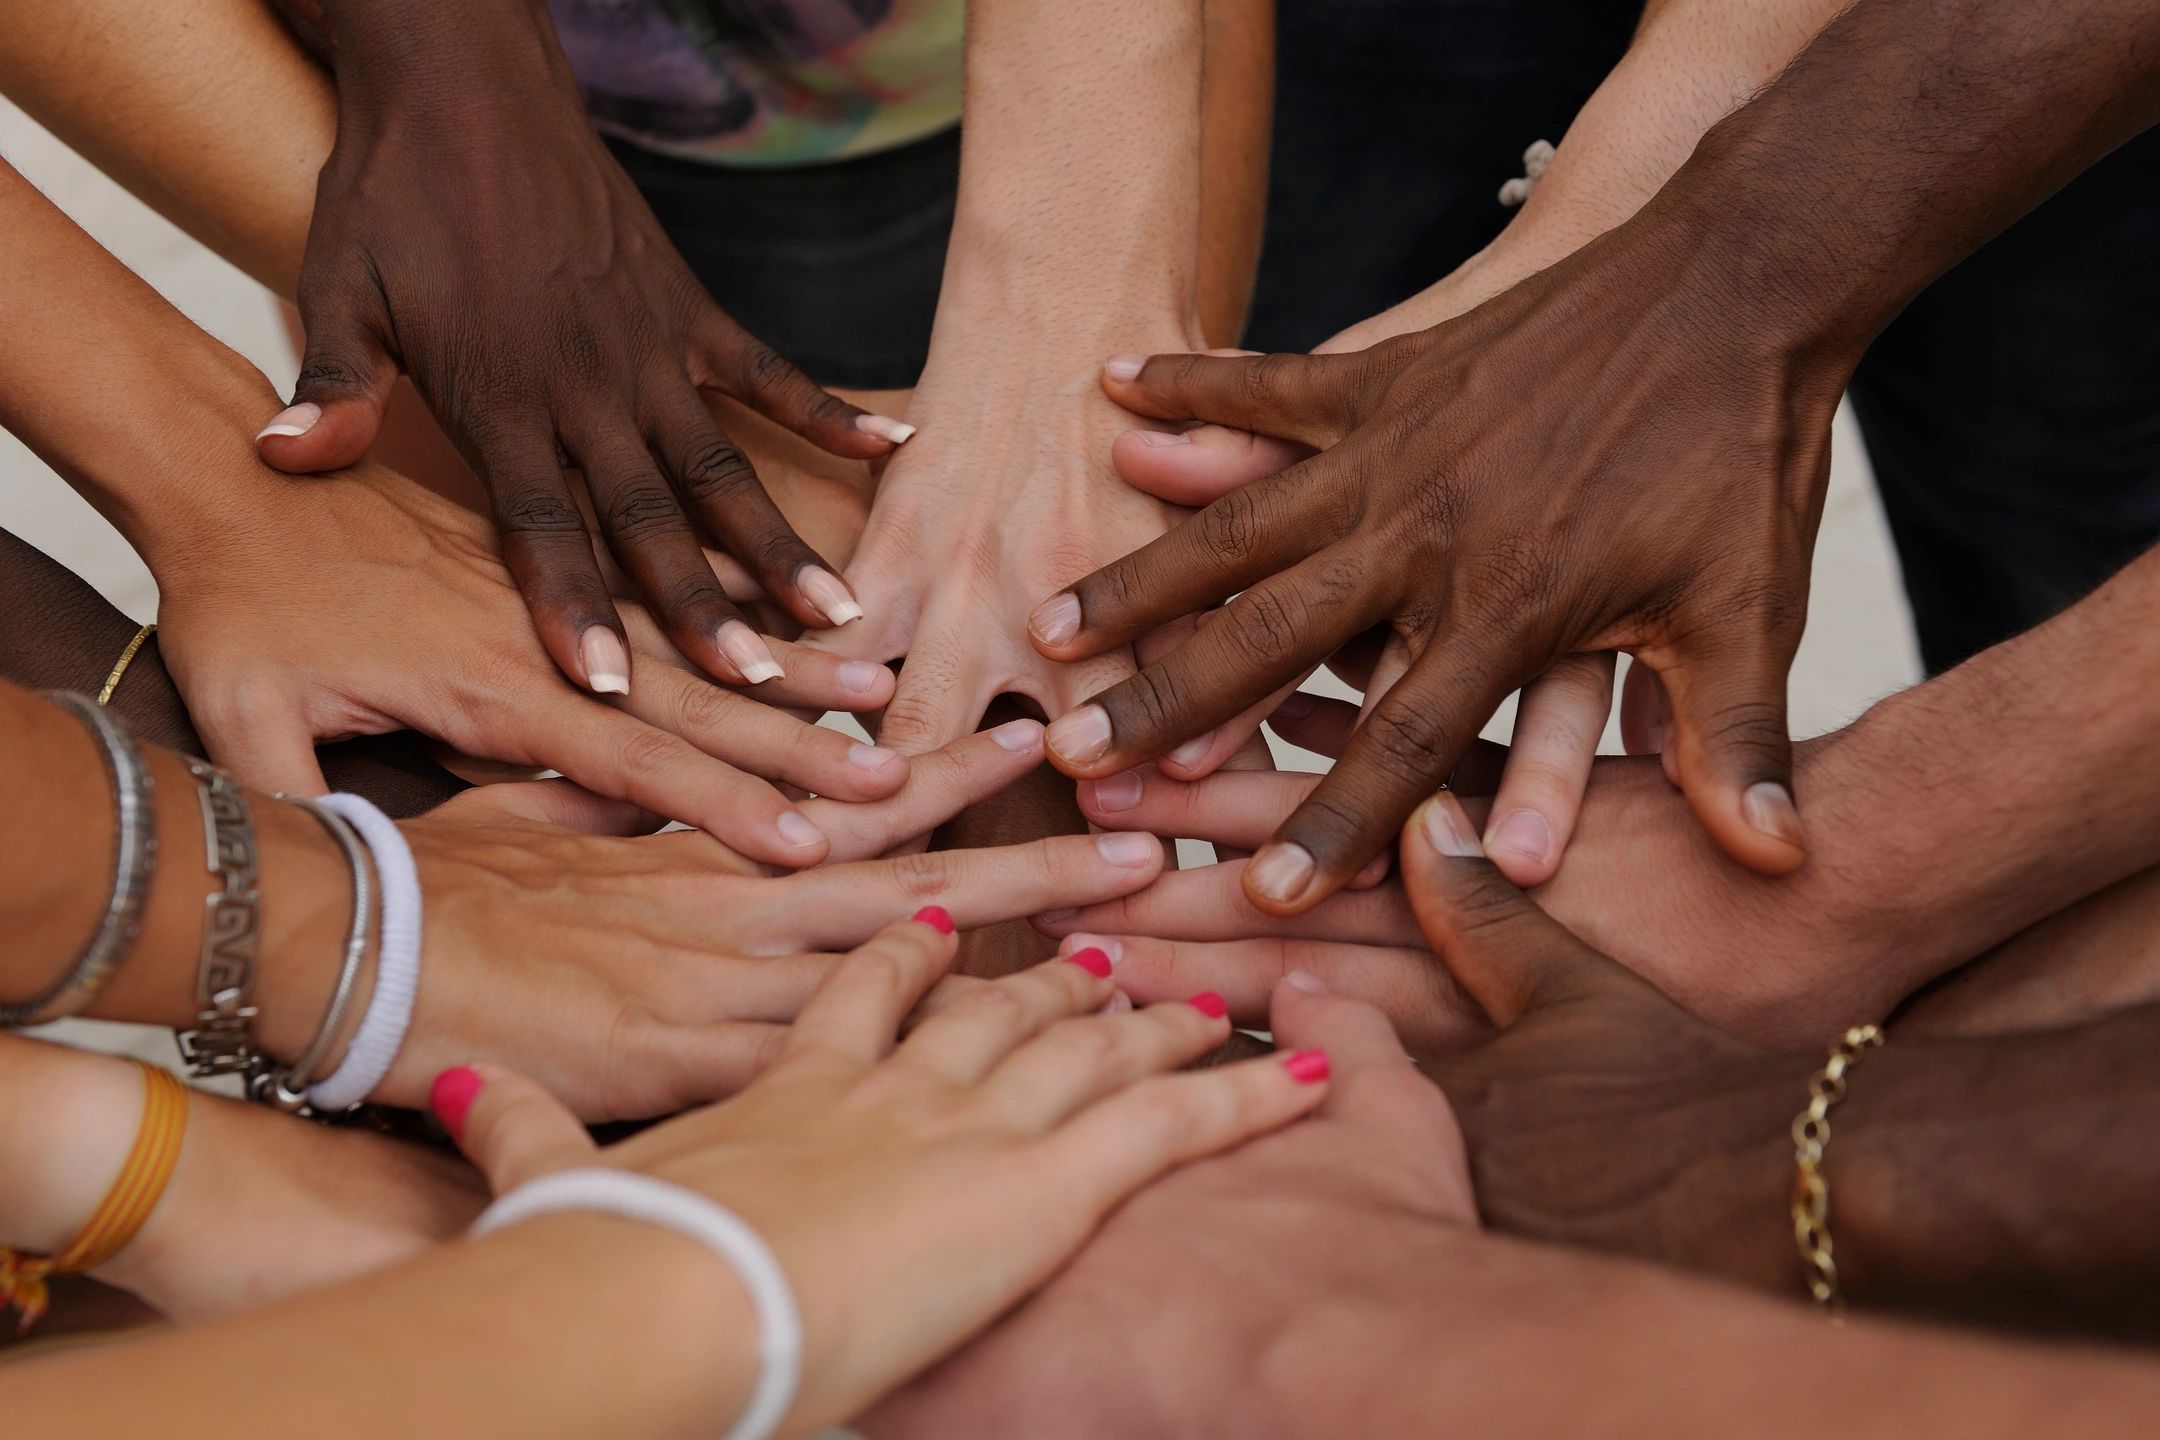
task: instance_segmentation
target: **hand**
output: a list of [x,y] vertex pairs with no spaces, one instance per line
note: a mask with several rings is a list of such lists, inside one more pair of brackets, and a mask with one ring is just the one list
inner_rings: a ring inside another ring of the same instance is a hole
[[436,1082],[436,1110],[499,1192],[558,1169],[600,1163],[653,1175],[710,1195],[743,1217],[764,1239],[792,1283],[805,1332],[801,1390],[784,1428],[793,1435],[844,1421],[985,1327],[1056,1271],[1115,1206],[1171,1168],[1229,1148],[1309,1112],[1324,1099],[1325,1058],[1269,1059],[1181,1075],[1166,1074],[1223,1042],[1229,1025],[1196,1002],[1090,1019],[1116,993],[1108,978],[1056,961],[980,987],[925,1020],[896,1046],[894,1032],[955,955],[948,923],[933,909],[885,930],[838,965],[804,1009],[772,1068],[735,1101],[674,1119],[602,1152],[564,1107],[528,1079],[488,1068],[455,1070]]
[[[1031,623],[1046,655],[1083,658],[1240,591],[1225,613],[1175,654],[1096,700],[1095,744],[1052,748],[1066,772],[1090,778],[1132,766],[1235,714],[1376,623],[1389,622],[1413,657],[1406,677],[1376,705],[1335,770],[1245,872],[1254,902],[1282,914],[1309,908],[1352,876],[1453,768],[1502,697],[1567,654],[1625,648],[1661,674],[1674,699],[1676,764],[1695,812],[1725,851],[1768,874],[1798,868],[1806,851],[1791,793],[1783,682],[1803,619],[1807,564],[1828,465],[1828,425],[1851,359],[1829,345],[1793,348],[1737,319],[1676,261],[1685,228],[1644,216],[1456,321],[1349,356],[1112,361],[1104,384],[1122,404],[1162,419],[1215,419],[1327,449],[1307,463],[1227,495],[1171,535],[1046,602]],[[1516,467],[1553,455],[1530,484]]]
[[903,758],[808,724],[760,700],[824,709],[873,710],[891,694],[892,678],[880,668],[782,645],[791,674],[760,687],[757,701],[684,670],[653,625],[624,607],[639,664],[610,660],[628,694],[611,702],[578,693],[550,669],[481,519],[394,473],[366,464],[344,476],[301,484],[266,478],[247,523],[160,553],[160,648],[211,756],[257,786],[318,795],[326,788],[313,750],[317,740],[414,728],[461,752],[521,766],[556,769],[588,789],[703,828],[750,858],[774,864],[814,864],[829,852],[829,839],[766,777],[844,800],[879,800],[897,793],[908,773]]
[[908,429],[837,400],[714,307],[589,124],[543,5],[458,6],[337,1],[325,7],[337,86],[336,143],[321,173],[298,297],[307,342],[294,402],[258,436],[265,459],[295,473],[346,467],[367,454],[401,364],[488,487],[503,555],[553,662],[587,688],[603,689],[592,651],[630,638],[611,602],[558,456],[584,473],[604,537],[678,650],[704,671],[737,684],[757,680],[769,660],[699,552],[700,527],[718,539],[801,624],[840,624],[859,611],[829,564],[797,538],[737,446],[709,415],[700,390],[722,391],[837,454],[861,459],[886,454]]
[[[1284,984],[1274,995],[1271,1024],[1283,1045],[1324,1048],[1333,1070],[1330,1096],[1303,1123],[1171,1176],[1128,1201],[1056,1280],[994,1330],[873,1412],[861,1425],[877,1440],[957,1440],[968,1436],[1117,1437],[1286,1433],[1269,1416],[1270,1376],[1308,1320],[1401,1282],[1401,1265],[1431,1231],[1471,1232],[1478,1222],[1459,1134],[1443,1096],[1412,1067],[1383,1019],[1365,1005]],[[1428,1271],[1416,1283],[1445,1284]]]

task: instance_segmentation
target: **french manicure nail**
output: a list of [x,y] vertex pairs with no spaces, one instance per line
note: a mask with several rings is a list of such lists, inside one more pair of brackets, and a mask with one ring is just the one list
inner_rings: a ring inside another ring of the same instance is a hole
[[1105,813],[1118,813],[1129,810],[1138,804],[1143,790],[1142,777],[1136,772],[1126,771],[1098,780],[1081,782],[1081,799],[1084,806]]
[[1053,596],[1037,607],[1030,617],[1030,629],[1042,642],[1052,645],[1061,645],[1069,641],[1078,631],[1081,621],[1081,607],[1076,595],[1066,592]]
[[1437,795],[1425,802],[1423,825],[1427,839],[1440,854],[1457,858],[1480,858],[1484,852],[1476,835],[1472,832],[1460,807],[1449,795]]
[[824,843],[825,837],[809,819],[799,811],[791,809],[782,813],[775,822],[776,829],[781,838],[789,845],[796,848],[807,848]]
[[720,626],[715,640],[723,655],[742,673],[747,683],[754,685],[782,677],[784,673],[764,640],[741,621],[729,620]]
[[1102,757],[1109,749],[1111,742],[1111,724],[1106,710],[1098,704],[1086,704],[1059,718],[1047,728],[1047,741],[1050,748],[1069,763],[1088,764]]
[[1192,440],[1188,432],[1163,432],[1148,430],[1135,431],[1142,443],[1151,447],[1170,447],[1190,444]]
[[896,752],[873,746],[857,743],[850,746],[847,757],[851,766],[875,773],[885,771],[902,758]]
[[429,1095],[429,1108],[454,1140],[461,1140],[466,1117],[483,1085],[482,1077],[470,1066],[458,1066],[440,1072],[431,1084]]
[[1313,995],[1325,995],[1330,993],[1325,983],[1315,974],[1300,969],[1291,971],[1284,976],[1284,983],[1301,992]]
[[895,445],[902,445],[917,432],[917,427],[908,423],[872,413],[863,413],[856,418],[855,425],[862,432]]
[[608,626],[594,624],[584,631],[580,641],[580,658],[586,673],[588,686],[593,692],[603,694],[627,694],[629,689],[627,652],[620,637]]
[[297,437],[309,433],[322,417],[322,407],[312,402],[304,402],[282,409],[254,438],[257,442],[270,437]]
[[797,586],[834,628],[863,617],[864,611],[843,582],[825,570],[814,566],[802,568],[796,578]]
[[1762,781],[1749,787],[1743,795],[1743,814],[1754,829],[1796,848],[1804,848],[1805,842],[1801,823],[1789,791],[1778,782]]
[[1205,759],[1214,742],[1214,732],[1210,732],[1182,744],[1167,753],[1164,758],[1171,763],[1183,768],[1192,768]]
[[951,936],[955,930],[955,924],[952,916],[945,907],[933,904],[922,907],[911,917],[915,922],[925,924],[945,935]]
[[1245,887],[1277,903],[1289,903],[1306,889],[1317,867],[1309,851],[1296,843],[1276,842],[1265,847],[1250,861],[1245,877]]
[[1112,379],[1122,382],[1130,382],[1136,378],[1145,364],[1144,357],[1136,355],[1118,355],[1105,361],[1103,368],[1106,375]]
[[1151,863],[1156,855],[1156,843],[1151,835],[1134,832],[1111,832],[1095,836],[1096,847],[1103,859],[1114,865],[1125,868],[1137,868]]
[[1188,999],[1187,1003],[1196,1010],[1212,1019],[1221,1019],[1227,1015],[1227,1006],[1223,996],[1214,992],[1203,992]]
[[1283,1065],[1294,1080],[1306,1084],[1317,1083],[1328,1078],[1330,1073],[1329,1059],[1323,1050],[1302,1050],[1285,1057]]
[[840,665],[836,672],[837,679],[844,689],[857,694],[872,694],[878,687],[882,678],[889,678],[891,673],[886,667],[863,661],[850,661]]
[[1011,753],[1027,753],[1036,750],[1041,743],[1043,728],[1037,721],[1022,719],[1007,722],[989,731],[991,738],[1002,748]]
[[1490,831],[1485,848],[1489,851],[1506,851],[1538,861],[1546,859],[1551,843],[1550,828],[1543,816],[1534,810],[1522,809],[1514,812]]
[[1099,978],[1107,978],[1112,974],[1113,966],[1109,956],[1099,949],[1090,948],[1067,954],[1062,958]]

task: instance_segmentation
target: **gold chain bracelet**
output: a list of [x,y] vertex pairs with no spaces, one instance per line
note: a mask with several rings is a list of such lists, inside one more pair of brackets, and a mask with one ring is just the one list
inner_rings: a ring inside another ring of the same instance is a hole
[[156,622],[149,622],[139,627],[108,674],[94,702],[101,707],[108,706],[127,670],[145,643],[157,630]]
[[1806,1272],[1808,1289],[1820,1307],[1834,1317],[1842,1314],[1843,1306],[1829,1225],[1829,1189],[1822,1168],[1830,1135],[1829,1112],[1846,1094],[1846,1074],[1866,1049],[1884,1044],[1883,1030],[1873,1023],[1850,1027],[1831,1047],[1826,1065],[1809,1081],[1810,1100],[1790,1127],[1796,1150],[1796,1170],[1791,1203],[1794,1233]]

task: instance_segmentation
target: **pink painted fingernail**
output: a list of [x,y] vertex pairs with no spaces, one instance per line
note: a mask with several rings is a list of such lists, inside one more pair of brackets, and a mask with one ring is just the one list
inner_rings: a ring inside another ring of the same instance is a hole
[[1153,862],[1157,854],[1157,844],[1153,836],[1138,832],[1110,832],[1095,836],[1096,847],[1103,859],[1113,865],[1125,868],[1143,867]]
[[1074,594],[1065,592],[1053,596],[1038,606],[1031,615],[1029,623],[1031,632],[1046,645],[1061,645],[1071,640],[1080,627],[1082,615],[1080,603]]
[[799,811],[791,809],[782,813],[775,822],[776,831],[787,844],[795,848],[810,848],[824,843],[826,838],[813,822]]
[[847,758],[851,766],[875,773],[888,771],[893,765],[900,762],[902,757],[896,752],[873,746],[857,743],[850,747]]
[[269,437],[297,437],[309,433],[320,420],[323,412],[320,406],[312,402],[304,402],[282,409],[254,438],[257,442]]
[[1153,447],[1170,447],[1190,444],[1192,440],[1188,432],[1161,432],[1149,430],[1134,431],[1139,436],[1141,443]]
[[949,936],[955,933],[955,923],[950,913],[942,906],[933,904],[921,908],[911,917],[914,921],[927,925],[945,935]]
[[580,656],[590,690],[599,694],[628,694],[629,657],[621,639],[609,626],[595,625],[585,629],[580,641]]
[[1187,1002],[1190,1006],[1211,1019],[1221,1019],[1227,1016],[1227,1004],[1220,994],[1210,991],[1190,997]]
[[470,1066],[458,1066],[440,1072],[431,1084],[429,1095],[429,1108],[453,1139],[461,1141],[467,1116],[484,1083],[482,1077]]
[[1123,948],[1121,942],[1112,937],[1102,937],[1076,933],[1065,937],[1060,946],[1060,954],[1068,954],[1093,949],[1107,955],[1114,964],[1123,959]]
[[1423,810],[1423,826],[1427,839],[1440,854],[1456,858],[1482,858],[1484,851],[1476,834],[1471,830],[1459,804],[1446,794],[1439,794],[1424,803]]
[[842,581],[821,568],[811,566],[801,569],[796,578],[797,586],[833,627],[837,627],[862,617],[865,612]]
[[1551,844],[1551,832],[1545,818],[1535,810],[1523,809],[1514,812],[1490,831],[1485,846],[1488,853],[1495,850],[1506,851],[1541,862],[1546,858]]
[[1089,764],[1101,758],[1109,749],[1112,739],[1110,718],[1101,705],[1085,704],[1058,719],[1047,728],[1047,742],[1051,750],[1070,764]]
[[856,418],[855,425],[862,432],[895,445],[901,445],[917,433],[917,427],[908,423],[872,413],[863,413]]
[[1111,379],[1122,382],[1129,382],[1137,378],[1145,363],[1145,357],[1134,355],[1117,355],[1105,361],[1103,367],[1104,373]]
[[1109,956],[1099,949],[1091,948],[1074,952],[1063,957],[1067,961],[1100,978],[1108,978],[1112,973],[1113,967]]
[[1196,766],[1206,758],[1214,742],[1214,732],[1210,732],[1177,746],[1163,758],[1179,767],[1188,769]]
[[1024,719],[1007,722],[988,732],[993,740],[1002,748],[1013,753],[1027,753],[1037,750],[1042,743],[1043,727],[1036,721]]
[[1328,1078],[1331,1072],[1329,1060],[1325,1052],[1320,1050],[1302,1050],[1285,1057],[1283,1065],[1294,1080],[1306,1084],[1318,1083]]
[[720,626],[716,635],[716,644],[722,653],[744,677],[747,683],[754,685],[782,677],[784,672],[764,640],[741,621],[729,620]]
[[1105,813],[1118,813],[1132,809],[1137,805],[1143,792],[1143,779],[1137,772],[1126,771],[1098,780],[1080,782],[1079,790],[1082,807]]
[[1316,870],[1315,858],[1303,847],[1291,842],[1277,842],[1264,847],[1249,863],[1244,879],[1247,888],[1260,896],[1279,903],[1289,903],[1307,888]]
[[1743,812],[1750,825],[1762,833],[1797,848],[1805,848],[1804,832],[1790,793],[1784,786],[1775,782],[1765,781],[1751,785],[1743,795]]
[[878,689],[882,680],[891,676],[891,672],[883,666],[863,661],[850,661],[840,665],[835,674],[842,688],[856,694],[871,694]]

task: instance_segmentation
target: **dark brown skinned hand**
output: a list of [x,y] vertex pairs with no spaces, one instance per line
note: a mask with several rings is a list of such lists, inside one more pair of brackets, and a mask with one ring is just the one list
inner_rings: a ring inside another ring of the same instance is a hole
[[319,7],[338,92],[337,142],[320,175],[298,298],[307,343],[293,403],[258,438],[265,460],[291,473],[326,471],[358,462],[372,445],[401,366],[485,484],[506,560],[554,663],[586,688],[621,691],[630,661],[626,639],[562,468],[566,459],[586,477],[604,539],[681,652],[710,675],[752,684],[781,672],[700,551],[701,532],[741,562],[768,595],[805,627],[837,625],[862,613],[830,564],[796,536],[742,453],[711,417],[701,389],[727,394],[836,455],[862,459],[887,455],[908,429],[832,396],[718,310],[590,126],[544,5],[528,0],[439,5],[429,0],[323,0]]
[[1325,355],[1121,357],[1105,366],[1105,389],[1127,408],[1160,419],[1213,421],[1315,447],[1320,454],[1223,496],[1164,537],[1045,601],[1030,622],[1038,649],[1078,660],[1227,599],[1226,608],[1178,649],[1052,726],[1052,760],[1077,778],[1124,771],[1228,720],[1377,624],[1391,625],[1412,656],[1408,672],[1372,707],[1335,768],[1246,871],[1252,901],[1275,914],[1303,912],[1355,875],[1452,771],[1504,697],[1570,654],[1625,649],[1658,672],[1672,698],[1677,771],[1696,814],[1725,851],[1766,874],[1797,869],[1806,851],[1792,792],[1784,687],[1804,618],[1810,558],[1828,469],[1830,421],[1851,364],[1850,346],[1791,342],[1708,280],[1687,226],[1650,212],[1459,319],[1357,353]]

